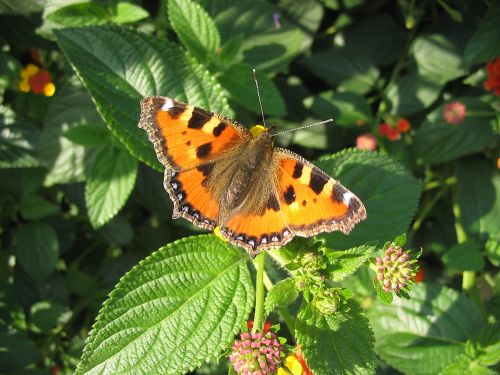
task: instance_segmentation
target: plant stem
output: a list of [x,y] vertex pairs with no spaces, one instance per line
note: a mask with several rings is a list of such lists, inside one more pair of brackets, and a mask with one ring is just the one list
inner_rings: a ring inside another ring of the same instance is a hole
[[[295,323],[294,318],[290,312],[286,307],[277,307],[276,310],[283,320],[289,331],[293,336],[294,333],[294,329]],[[264,284],[267,291],[271,290],[274,286],[272,281],[266,272],[264,272]]]
[[265,296],[264,277],[265,262],[266,252],[262,251],[263,252],[259,253],[253,262],[255,268],[257,272],[256,279],[256,293],[255,310],[253,327],[252,332],[262,331],[263,327],[264,301]]

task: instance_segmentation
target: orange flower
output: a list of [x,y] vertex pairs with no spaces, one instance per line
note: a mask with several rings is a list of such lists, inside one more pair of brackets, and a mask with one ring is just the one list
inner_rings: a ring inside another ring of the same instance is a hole
[[487,74],[488,76],[486,80],[483,85],[485,90],[490,91],[495,95],[500,95],[500,56],[493,61],[487,63],[486,68]]
[[[311,371],[307,366],[300,350],[301,349],[297,349],[296,353],[293,353],[287,356],[284,364],[293,375],[314,375]],[[277,374],[278,375],[290,375],[283,368],[279,368]]]
[[18,87],[20,91],[25,92],[32,92],[37,95],[42,94],[49,97],[54,95],[55,91],[55,86],[51,79],[50,73],[46,69],[41,69],[37,66],[33,64],[28,64],[25,68],[21,70],[20,75],[21,80]]
[[400,139],[400,133],[398,129],[390,128],[387,134],[387,138],[392,141],[396,141],[396,140]]
[[424,281],[425,277],[425,272],[423,267],[420,267],[417,272],[414,279],[416,283],[420,283]]
[[403,133],[407,132],[411,129],[411,125],[409,121],[405,118],[400,118],[397,123],[397,125],[396,125],[398,130]]
[[377,140],[373,134],[369,133],[366,133],[361,135],[356,138],[356,146],[358,149],[365,150],[376,150],[377,146]]

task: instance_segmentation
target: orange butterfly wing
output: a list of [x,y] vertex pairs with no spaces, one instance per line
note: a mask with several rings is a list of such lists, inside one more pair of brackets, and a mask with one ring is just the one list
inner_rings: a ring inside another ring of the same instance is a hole
[[289,228],[296,235],[308,237],[324,232],[339,230],[347,235],[355,225],[366,218],[366,209],[358,197],[348,190],[337,181],[306,160],[290,151],[277,148],[274,155],[278,165],[278,176],[280,205]]
[[218,115],[167,97],[151,96],[144,98],[141,102],[141,116],[138,126],[146,130],[150,140],[153,144],[158,158],[165,166],[178,171],[190,169],[215,159],[224,152],[240,144],[251,137],[247,129],[240,125],[236,124],[231,120]]
[[227,152],[241,144],[251,137],[247,129],[231,120],[204,110],[167,97],[151,96],[144,98],[141,102],[141,116],[138,126],[146,130],[150,140],[153,144],[158,158],[166,168],[165,172],[164,185],[174,204],[173,218],[183,217],[200,227],[211,230],[215,228],[220,204],[214,200],[204,184],[205,179],[213,166],[213,162]]

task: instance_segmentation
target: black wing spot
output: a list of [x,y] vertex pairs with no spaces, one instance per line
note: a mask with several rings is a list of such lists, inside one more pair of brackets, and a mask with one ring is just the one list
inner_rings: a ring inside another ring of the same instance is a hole
[[196,149],[196,155],[197,157],[202,159],[207,157],[210,153],[212,148],[212,143],[210,142],[203,144]]
[[346,191],[347,190],[340,185],[341,184],[336,183],[333,188],[332,195],[332,199],[336,202],[342,202],[343,200],[343,196]]
[[287,189],[285,193],[284,192],[284,197],[285,201],[288,205],[292,204],[295,200],[296,196],[294,189],[292,185],[290,185]]
[[214,167],[214,163],[207,163],[209,164],[204,164],[197,167],[197,170],[201,172],[202,172],[203,176],[206,177],[210,175]]
[[275,195],[274,194],[270,196],[268,202],[266,206],[267,209],[271,209],[277,212],[278,211],[280,210],[280,207]]
[[324,185],[328,182],[328,178],[325,177],[325,176],[313,169],[311,173],[311,176],[309,184],[310,188],[318,195],[322,192]]
[[196,106],[193,110],[191,118],[189,120],[188,124],[188,128],[197,129],[201,129],[204,125],[206,123],[210,120],[212,116],[203,110],[197,107]]
[[300,162],[297,161],[295,165],[294,170],[292,176],[292,177],[296,179],[301,178],[304,165]]
[[216,126],[213,130],[213,134],[215,137],[219,137],[227,126],[227,124],[223,122],[220,123],[220,124]]
[[191,145],[191,141],[187,141],[186,144],[186,146],[190,146]]
[[303,206],[306,206],[307,205],[307,201],[305,200],[303,200],[302,203]]
[[185,106],[183,105],[177,104],[174,106],[167,110],[169,115],[172,119],[178,119],[183,112],[185,111]]

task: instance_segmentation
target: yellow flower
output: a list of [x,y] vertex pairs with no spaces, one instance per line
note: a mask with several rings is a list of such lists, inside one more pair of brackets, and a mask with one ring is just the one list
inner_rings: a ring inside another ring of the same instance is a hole
[[45,96],[50,97],[54,95],[55,91],[55,86],[51,81],[44,86],[43,91]]
[[[290,355],[286,358],[285,363],[285,365],[290,371],[293,375],[302,375],[303,373],[303,369],[302,365],[295,355]],[[283,368],[279,368],[277,374],[278,375],[289,375]]]

